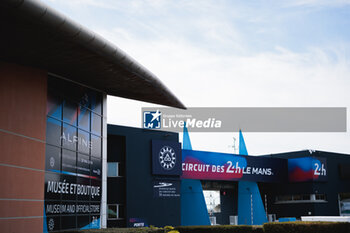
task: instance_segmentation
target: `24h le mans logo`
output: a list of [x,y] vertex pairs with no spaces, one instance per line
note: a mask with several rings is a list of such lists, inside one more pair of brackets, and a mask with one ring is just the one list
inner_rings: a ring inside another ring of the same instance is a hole
[[174,149],[169,146],[165,146],[161,148],[159,155],[159,160],[160,164],[165,170],[169,170],[173,169],[176,163],[176,154],[174,150]]

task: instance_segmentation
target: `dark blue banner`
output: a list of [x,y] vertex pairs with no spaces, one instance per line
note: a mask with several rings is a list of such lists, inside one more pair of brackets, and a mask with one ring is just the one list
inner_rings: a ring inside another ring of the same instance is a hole
[[179,176],[182,174],[181,167],[182,156],[181,155],[181,144],[177,142],[169,141],[152,140],[152,171],[153,175],[175,175]]
[[287,178],[287,160],[278,158],[239,155],[222,153],[187,150],[182,150],[182,172],[183,170],[182,179],[189,179],[212,180],[239,180],[259,182],[284,182]]

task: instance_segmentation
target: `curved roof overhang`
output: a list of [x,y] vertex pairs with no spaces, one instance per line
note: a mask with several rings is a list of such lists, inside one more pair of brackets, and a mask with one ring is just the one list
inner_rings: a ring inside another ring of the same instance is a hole
[[111,95],[148,102],[185,109],[185,107],[169,89],[153,74],[117,47],[100,36],[78,24],[51,8],[40,2],[31,0],[0,0],[0,23],[1,27],[0,46],[0,56],[1,60],[40,68],[82,84],[93,87]]

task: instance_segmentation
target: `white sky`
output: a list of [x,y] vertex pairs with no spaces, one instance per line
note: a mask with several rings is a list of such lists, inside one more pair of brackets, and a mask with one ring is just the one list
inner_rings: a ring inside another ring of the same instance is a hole
[[[81,24],[98,33],[119,47],[161,79],[164,84],[188,107],[350,107],[350,1],[344,0],[334,1],[318,0],[260,1],[187,0],[172,1],[150,0],[137,1],[113,0],[45,0],[46,3]],[[350,133],[247,133],[243,132],[249,154],[256,155],[308,149],[350,153]],[[141,107],[158,106],[156,105],[114,97],[108,97],[108,123],[138,127],[141,127]],[[190,133],[193,149],[223,152],[233,152],[233,137],[238,138],[238,133]]]

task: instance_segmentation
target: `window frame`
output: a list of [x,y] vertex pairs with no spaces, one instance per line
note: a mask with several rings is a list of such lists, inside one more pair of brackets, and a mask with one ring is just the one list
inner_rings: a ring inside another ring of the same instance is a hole
[[[328,203],[326,194],[322,194],[324,193],[320,194],[295,194],[277,195],[275,196],[275,200],[274,204],[288,204],[307,203]],[[322,196],[325,198],[323,199],[316,199],[316,196]],[[308,199],[303,199],[308,196],[310,198]],[[291,198],[287,198],[289,200],[286,200],[286,196]]]
[[[122,177],[120,174],[120,162],[107,162],[107,177],[110,178],[115,178]],[[110,170],[109,165],[112,164],[116,164],[116,174],[114,175],[110,175],[109,172],[109,168]]]
[[[107,204],[107,220],[122,220],[125,218],[121,218],[120,215],[120,209],[121,209],[120,207],[125,205],[121,204]],[[110,218],[109,215],[108,211],[110,208],[110,206],[112,206],[116,208],[116,217],[114,218]]]

